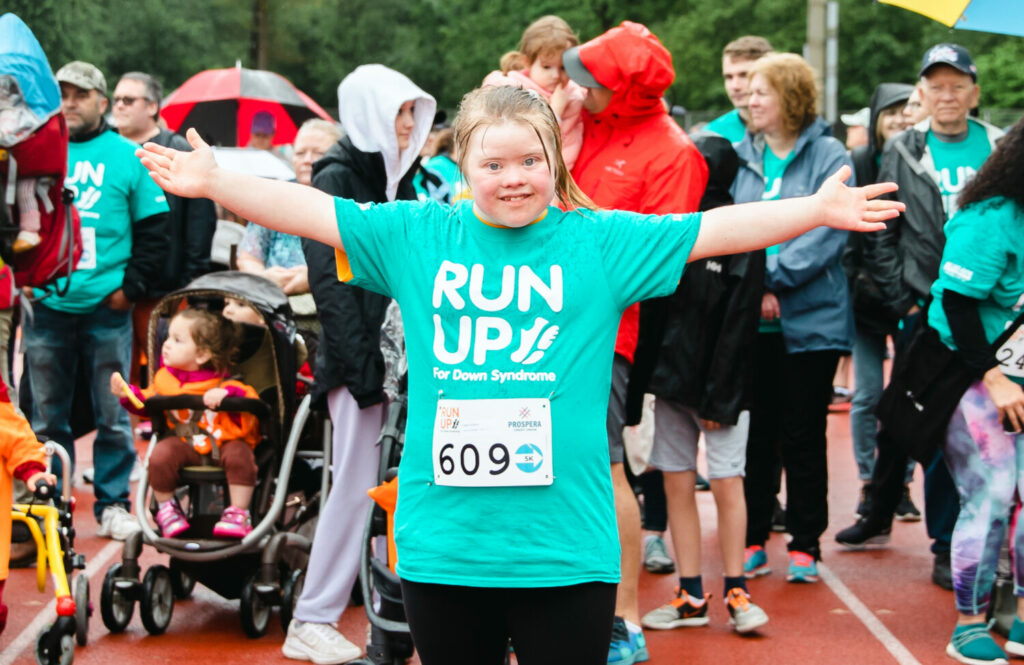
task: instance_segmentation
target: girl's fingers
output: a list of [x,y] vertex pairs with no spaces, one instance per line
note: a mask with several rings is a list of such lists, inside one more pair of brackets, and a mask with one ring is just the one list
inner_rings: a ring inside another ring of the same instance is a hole
[[839,182],[846,182],[849,178],[852,172],[848,165],[844,164],[832,177],[837,178]]
[[171,157],[176,151],[171,148],[163,146],[153,142],[145,142],[142,147],[136,150],[136,155],[141,157],[145,154],[156,154]]
[[882,194],[893,192],[898,190],[898,185],[893,182],[882,182],[863,186],[861,188],[866,198],[872,199]]
[[198,132],[194,127],[190,127],[186,133],[186,137],[192,147],[196,150],[203,148],[209,147],[207,143],[202,139]]
[[862,221],[873,222],[881,222],[885,220],[896,218],[899,214],[898,211],[892,210],[885,210],[881,211],[867,211],[863,213],[861,217]]
[[869,232],[886,230],[887,226],[884,222],[873,222],[863,221],[857,223],[851,230],[859,232]]

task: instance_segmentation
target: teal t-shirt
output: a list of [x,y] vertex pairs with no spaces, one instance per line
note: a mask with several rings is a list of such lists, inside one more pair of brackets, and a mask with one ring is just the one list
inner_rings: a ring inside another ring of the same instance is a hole
[[135,153],[138,146],[112,131],[106,131],[89,141],[69,144],[67,186],[75,192],[74,203],[80,214],[83,251],[71,279],[71,287],[65,296],[50,295],[45,301],[47,307],[70,313],[87,313],[93,311],[106,296],[121,287],[132,250],[132,223],[168,210],[164,193],[153,181]]
[[956,348],[942,305],[942,296],[946,288],[982,301],[978,309],[988,342],[993,342],[1018,315],[1024,304],[1024,212],[1013,200],[998,197],[961,209],[945,227],[946,240],[938,278],[932,285],[933,303],[929,309],[929,323],[939,334],[944,343],[952,349]]
[[[607,444],[606,417],[614,346],[619,320],[625,308],[636,301],[674,293],[699,230],[700,214],[658,216],[612,211],[563,212],[552,206],[540,221],[520,229],[496,228],[478,220],[469,201],[448,207],[433,201],[370,205],[336,198],[336,216],[351,271],[350,283],[394,297],[401,307],[409,366],[409,408],[395,520],[399,576],[417,582],[489,587],[547,587],[596,581],[614,583],[619,579],[619,550]],[[547,486],[469,488],[435,484],[432,442],[439,397],[452,400],[526,398],[550,399],[553,482]]]
[[[766,146],[764,152],[763,169],[765,184],[765,191],[762,196],[762,200],[779,200],[783,176],[786,169],[793,160],[795,155],[795,151],[790,151],[786,158],[780,159]],[[771,321],[761,319],[759,323],[759,332],[766,333],[782,333],[781,321],[777,318]],[[779,252],[779,245],[773,245],[766,248],[766,256],[777,256]]]
[[733,144],[738,143],[744,139],[747,129],[739,115],[738,110],[734,110],[722,115],[708,123],[705,128],[708,131],[713,132],[727,139]]
[[991,152],[991,147],[985,128],[977,122],[969,120],[967,136],[964,140],[952,143],[941,140],[929,129],[927,133],[927,145],[940,179],[939,186],[947,220],[951,219],[957,210],[956,200],[966,183],[974,176]]

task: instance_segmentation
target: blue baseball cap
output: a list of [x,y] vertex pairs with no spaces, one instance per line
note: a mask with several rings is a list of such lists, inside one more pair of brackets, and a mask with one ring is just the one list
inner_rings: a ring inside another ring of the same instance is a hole
[[937,65],[948,65],[971,77],[973,81],[977,82],[977,69],[968,51],[960,45],[949,43],[941,43],[930,48],[924,55],[921,68],[918,77],[923,77],[933,67]]

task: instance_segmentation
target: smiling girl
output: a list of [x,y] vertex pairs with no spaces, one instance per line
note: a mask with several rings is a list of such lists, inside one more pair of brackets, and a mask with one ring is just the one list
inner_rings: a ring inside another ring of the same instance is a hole
[[[548,104],[536,93],[516,87],[490,87],[466,94],[454,125],[461,166],[475,197],[450,208],[431,201],[360,204],[284,183],[263,181],[219,169],[197,132],[188,131],[195,152],[184,153],[148,144],[138,153],[160,187],[185,196],[206,196],[264,225],[314,238],[337,248],[339,278],[394,297],[402,308],[409,362],[409,411],[395,523],[399,575],[413,638],[423,663],[502,663],[510,638],[520,663],[606,663],[620,564],[605,425],[615,333],[623,309],[635,301],[673,293],[687,261],[765,247],[823,223],[850,230],[876,231],[902,207],[900,203],[870,200],[895,186],[844,187],[848,169],[838,172],[812,197],[723,208],[702,214],[659,216],[593,209],[564,167],[558,123]],[[522,380],[490,381],[494,368]]]

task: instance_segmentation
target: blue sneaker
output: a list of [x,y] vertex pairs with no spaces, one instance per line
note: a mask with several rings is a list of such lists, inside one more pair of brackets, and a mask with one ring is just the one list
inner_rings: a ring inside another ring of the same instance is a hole
[[768,565],[766,552],[762,546],[755,545],[745,548],[744,557],[744,576],[748,579],[752,579],[758,576],[770,574],[771,570]]
[[787,582],[804,583],[818,582],[818,571],[816,565],[815,557],[804,552],[796,551],[790,551],[789,556],[790,560],[787,575]]
[[1019,656],[1024,656],[1024,623],[1015,615],[1014,620],[1005,645],[1006,652],[1012,655]]
[[621,617],[614,617],[612,635],[608,658],[609,665],[631,665],[649,660],[649,655],[646,646],[646,641],[641,631],[634,632],[630,631]]
[[989,633],[985,623],[956,626],[950,642],[946,648],[947,655],[960,662],[970,665],[1008,665],[1008,659],[1006,653],[998,646]]

